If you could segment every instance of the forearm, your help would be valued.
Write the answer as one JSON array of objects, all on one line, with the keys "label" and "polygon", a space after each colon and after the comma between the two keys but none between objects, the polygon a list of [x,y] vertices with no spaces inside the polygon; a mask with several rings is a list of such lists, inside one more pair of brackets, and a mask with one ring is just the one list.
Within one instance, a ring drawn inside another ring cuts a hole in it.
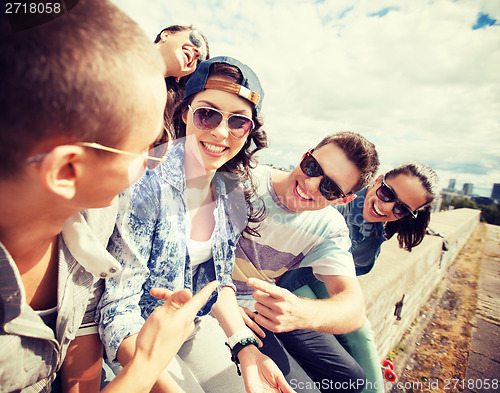
[{"label": "forearm", "polygon": [[[135,352],[136,346],[137,334],[125,338],[119,348],[117,354],[118,361],[124,368],[118,375],[122,377],[123,381],[117,386],[125,386],[130,392],[130,383],[134,384],[138,381],[136,392],[150,391],[153,393],[183,393],[183,390],[177,383],[170,374],[167,369],[161,371],[152,372],[152,370],[157,370],[157,367],[149,365],[147,359],[142,359]],[[134,389],[136,388],[135,384]]]},{"label": "forearm", "polygon": [[102,391],[102,393],[115,393],[126,391],[132,393],[146,392],[150,391],[153,386],[157,381],[158,375],[151,373],[151,369],[147,363],[138,358],[130,358],[126,365],[118,374]]},{"label": "forearm", "polygon": [[217,280],[209,284],[193,297],[189,291],[184,289],[173,293],[167,289],[155,288],[151,289],[150,294],[154,297],[165,301],[163,305],[153,311],[138,334],[127,337],[120,342],[117,352],[117,358],[125,367],[117,376],[107,388],[105,392],[140,392],[149,391],[155,383],[155,392],[183,392],[168,373],[167,367],[192,329],[194,319],[198,310],[205,304],[211,293],[217,288]]},{"label": "forearm", "polygon": [[227,337],[229,337],[236,332],[246,328],[246,326],[240,313],[234,290],[230,287],[223,287],[220,292],[216,303],[212,309],[212,311]]},{"label": "forearm", "polygon": [[356,277],[333,276],[322,276],[321,278],[324,282],[330,296],[330,299],[300,299],[306,303],[302,306],[311,313],[308,320],[309,329],[322,332],[337,334],[347,333],[361,328],[365,322],[365,313],[364,298],[360,287]]},{"label": "forearm", "polygon": [[302,307],[306,310],[303,319],[305,323],[303,328],[320,332],[335,334],[344,334],[358,329],[362,327],[365,321],[365,311],[363,298],[349,293],[344,293],[335,295],[328,299],[301,299],[304,303]]}]

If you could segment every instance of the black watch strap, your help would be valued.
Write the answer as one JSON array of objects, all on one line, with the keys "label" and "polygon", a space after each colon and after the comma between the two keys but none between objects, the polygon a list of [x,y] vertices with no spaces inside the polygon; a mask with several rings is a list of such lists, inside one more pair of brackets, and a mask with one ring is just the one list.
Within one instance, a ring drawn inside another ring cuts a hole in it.
[{"label": "black watch strap", "polygon": [[253,345],[257,347],[258,349],[258,343],[257,339],[253,337],[248,337],[250,338],[245,338],[236,343],[232,349],[226,342],[226,345],[230,348],[231,354],[231,358],[232,362],[234,362],[237,368],[237,372],[241,377],[241,372],[239,366],[240,363],[238,357],[239,352],[244,348],[249,345]]}]

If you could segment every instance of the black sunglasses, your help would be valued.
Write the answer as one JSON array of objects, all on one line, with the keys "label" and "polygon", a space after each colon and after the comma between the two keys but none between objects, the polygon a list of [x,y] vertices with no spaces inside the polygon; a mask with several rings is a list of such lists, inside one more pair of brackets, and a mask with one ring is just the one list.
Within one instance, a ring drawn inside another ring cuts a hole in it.
[{"label": "black sunglasses", "polygon": [[325,174],[321,166],[312,154],[313,150],[309,150],[305,155],[300,164],[300,168],[304,174],[310,177],[323,177],[319,185],[319,189],[323,197],[328,200],[332,200],[340,198],[344,198],[347,196],[338,185],[337,183],[327,176]]},{"label": "black sunglasses", "polygon": [[384,182],[385,178],[382,178],[380,187],[376,191],[377,197],[383,202],[390,203],[395,201],[392,211],[394,215],[397,219],[402,221],[417,218],[417,212],[413,212],[407,205],[399,201],[393,189]]}]

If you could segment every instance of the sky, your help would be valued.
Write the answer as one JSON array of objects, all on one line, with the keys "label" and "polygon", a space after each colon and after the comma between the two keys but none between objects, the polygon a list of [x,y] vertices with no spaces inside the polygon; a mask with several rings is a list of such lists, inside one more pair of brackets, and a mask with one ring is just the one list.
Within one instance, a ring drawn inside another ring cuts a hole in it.
[{"label": "sky", "polygon": [[262,113],[271,147],[259,152],[259,161],[281,167],[296,166],[304,152],[330,133],[347,130],[360,133],[375,144],[381,161],[380,174],[407,161],[419,161],[432,167],[439,175],[441,187],[448,187],[449,179],[456,179],[456,188],[461,190],[463,183],[473,183],[475,194],[490,197],[493,183],[500,183],[500,0],[237,0],[112,0],[139,24],[152,40],[161,29],[173,24],[194,25],[208,38],[211,57],[222,55],[235,57],[252,68],[258,75],[265,92]]}]

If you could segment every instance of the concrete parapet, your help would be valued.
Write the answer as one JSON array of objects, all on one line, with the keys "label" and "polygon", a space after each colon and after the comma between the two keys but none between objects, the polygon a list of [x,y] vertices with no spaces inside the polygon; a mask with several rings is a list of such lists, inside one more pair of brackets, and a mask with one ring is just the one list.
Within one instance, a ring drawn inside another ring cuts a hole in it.
[{"label": "concrete parapet", "polygon": [[[458,254],[479,221],[480,211],[471,209],[458,209],[450,211],[434,213],[431,218],[430,229],[441,236],[426,236],[421,244],[410,253],[399,248],[396,236],[384,243],[379,257],[372,271],[359,279],[365,298],[368,319],[370,320],[374,333],[379,354],[383,359],[400,340],[429,298],[434,290],[441,280],[446,270]],[[442,250],[444,240],[446,245],[447,251]],[[402,308],[396,305],[402,301]]]}]

